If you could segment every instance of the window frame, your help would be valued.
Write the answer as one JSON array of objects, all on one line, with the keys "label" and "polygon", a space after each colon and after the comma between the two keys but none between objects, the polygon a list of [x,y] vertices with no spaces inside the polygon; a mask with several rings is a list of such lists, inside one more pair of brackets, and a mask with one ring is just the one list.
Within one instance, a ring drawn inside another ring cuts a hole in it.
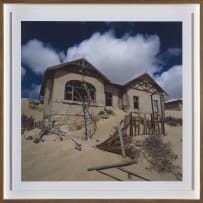
[{"label": "window frame", "polygon": [[[158,99],[153,99],[153,107],[154,113],[159,113],[159,104]],[[155,104],[156,102],[156,106]]]},{"label": "window frame", "polygon": [[[90,103],[91,103],[95,104],[96,102],[96,88],[91,84],[90,83],[78,80],[72,80],[68,81],[65,85],[64,98],[64,100],[71,101],[82,102],[82,101],[79,97],[75,91],[78,90],[80,92],[84,91],[83,93],[85,94],[85,90],[83,86],[85,84],[87,85],[91,100]],[[69,94],[67,89],[70,87],[72,87],[72,94],[70,91]],[[71,97],[66,96],[69,95],[67,94],[71,95]]]},{"label": "window frame", "polygon": [[[139,97],[137,96],[133,96],[133,108],[138,110],[139,108]],[[136,106],[135,103],[135,97],[136,99]]]},{"label": "window frame", "polygon": [[[105,92],[105,106],[113,106],[113,94],[110,92]],[[110,102],[110,104],[106,104],[109,102]],[[109,96],[110,96],[110,97],[109,98]]]}]

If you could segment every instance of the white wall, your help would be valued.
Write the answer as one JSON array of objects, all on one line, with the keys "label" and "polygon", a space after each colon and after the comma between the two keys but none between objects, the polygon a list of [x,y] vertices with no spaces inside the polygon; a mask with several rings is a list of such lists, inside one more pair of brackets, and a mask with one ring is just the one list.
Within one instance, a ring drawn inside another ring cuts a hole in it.
[{"label": "white wall", "polygon": [[[51,112],[51,114],[67,114],[71,115],[78,114],[83,114],[81,104],[80,102],[64,100],[64,96],[65,88],[66,83],[71,80],[78,80],[87,82],[95,87],[96,91],[96,103],[92,105],[90,109],[93,113],[97,113],[102,110],[105,104],[104,86],[102,81],[99,80],[93,77],[80,75],[81,74],[72,73],[68,73],[64,71],[57,71],[54,76],[53,83],[52,81],[53,87],[53,91],[51,97],[50,99],[50,96],[50,92],[51,86],[50,81],[47,81],[45,89],[45,105],[47,110],[45,111],[46,113]],[[51,102],[48,105],[48,103],[49,97]]]},{"label": "white wall", "polygon": [[[127,93],[129,104],[129,111],[135,111],[145,113],[152,113],[152,109],[151,98],[150,93],[147,92],[134,89],[129,89],[128,88]],[[153,100],[158,100],[158,113],[161,114],[160,96],[156,94],[152,96]],[[138,110],[134,109],[133,98],[133,96],[138,96],[139,98],[139,108]]]}]

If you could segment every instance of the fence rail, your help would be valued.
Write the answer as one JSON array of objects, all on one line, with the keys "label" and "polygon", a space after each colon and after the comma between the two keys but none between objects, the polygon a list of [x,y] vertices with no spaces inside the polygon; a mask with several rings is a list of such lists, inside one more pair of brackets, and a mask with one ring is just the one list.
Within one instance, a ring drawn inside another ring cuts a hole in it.
[{"label": "fence rail", "polygon": [[134,136],[147,135],[160,135],[165,133],[164,123],[160,116],[151,114],[150,116],[145,114],[139,115],[141,114],[133,113],[128,114],[130,115],[125,116],[125,118],[121,121],[119,126],[116,127],[114,133],[108,139],[101,143],[97,145],[98,148],[103,150],[105,151],[122,154],[123,157],[132,157],[134,156],[132,152],[131,145]]},{"label": "fence rail", "polygon": [[131,112],[129,116],[130,116],[130,127],[129,134],[130,136],[145,135],[151,135],[155,134],[156,135],[165,134],[164,121],[159,114],[140,113],[137,113]]}]

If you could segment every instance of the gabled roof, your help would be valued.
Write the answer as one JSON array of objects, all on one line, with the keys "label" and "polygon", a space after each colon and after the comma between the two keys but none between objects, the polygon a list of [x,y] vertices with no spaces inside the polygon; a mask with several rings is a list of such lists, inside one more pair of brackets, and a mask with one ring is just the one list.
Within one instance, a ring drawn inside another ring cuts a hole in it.
[{"label": "gabled roof", "polygon": [[103,74],[93,65],[90,63],[84,58],[81,58],[76,60],[65,63],[50,67],[47,68],[44,74],[40,92],[40,95],[44,95],[46,80],[49,78],[53,78],[54,72],[60,70],[66,71],[69,72],[77,73],[85,75],[90,75],[88,76],[96,77],[104,81],[104,83],[111,84],[121,88],[125,88],[129,87],[135,83],[137,81],[145,81],[151,84],[160,92],[167,95],[167,94],[153,78],[147,73],[145,73],[128,82],[124,85],[114,84]]},{"label": "gabled roof", "polygon": [[94,71],[99,74],[102,79],[107,81],[110,82],[110,80],[102,73],[93,65],[88,61],[84,58],[80,58],[80,59],[75,60],[65,63],[50,67],[48,67],[46,71],[50,71],[62,69],[66,68],[64,69],[69,70],[67,69],[71,67],[71,65],[78,67],[76,68],[81,68],[85,70],[88,69]]},{"label": "gabled roof", "polygon": [[139,76],[134,79],[133,79],[125,84],[124,86],[126,87],[130,87],[132,85],[137,81],[145,81],[153,85],[156,89],[162,93],[166,94],[167,95],[168,95],[166,91],[147,73],[145,73]]},{"label": "gabled roof", "polygon": [[42,84],[40,92],[40,95],[44,95],[44,93],[45,83],[48,77],[52,77],[54,72],[60,70],[62,70],[77,73],[85,75],[89,75],[92,76],[97,77],[102,80],[106,83],[110,83],[110,80],[93,65],[90,63],[84,58],[81,58],[79,59],[65,63],[54,66],[48,67],[45,72],[44,75]]}]

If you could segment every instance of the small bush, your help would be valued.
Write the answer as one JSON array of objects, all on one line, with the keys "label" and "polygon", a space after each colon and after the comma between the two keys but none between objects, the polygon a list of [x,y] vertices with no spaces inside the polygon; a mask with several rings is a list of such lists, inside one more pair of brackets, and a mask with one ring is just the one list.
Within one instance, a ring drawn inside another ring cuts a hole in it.
[{"label": "small bush", "polygon": [[135,147],[135,145],[130,145],[127,150],[126,153],[127,156],[135,160],[138,160],[140,156],[140,150]]},{"label": "small bush", "polygon": [[29,130],[33,129],[35,126],[35,121],[33,117],[31,116],[29,117],[23,114],[21,117],[22,127],[23,128]]},{"label": "small bush", "polygon": [[177,168],[177,166],[173,164],[174,160],[178,159],[177,158],[177,156],[172,150],[172,148],[170,143],[164,143],[161,138],[162,137],[156,136],[150,136],[144,140],[143,147],[144,153],[146,156],[150,164],[150,168],[155,170],[159,172],[174,172]]},{"label": "small bush", "polygon": [[40,129],[44,128],[44,124],[43,121],[36,121],[34,125],[35,125],[35,128],[39,128]]}]

